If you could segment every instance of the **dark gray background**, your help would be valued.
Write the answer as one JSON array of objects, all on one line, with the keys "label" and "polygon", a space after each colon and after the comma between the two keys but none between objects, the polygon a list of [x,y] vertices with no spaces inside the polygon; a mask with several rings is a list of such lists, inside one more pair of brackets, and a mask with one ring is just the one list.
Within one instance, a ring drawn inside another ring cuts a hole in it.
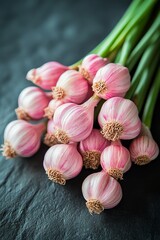
[{"label": "dark gray background", "polygon": [[[140,240],[156,240],[160,239],[160,183],[159,179],[160,159],[158,159],[151,164],[143,167],[133,166],[131,170],[126,174],[124,180],[121,184],[123,189],[123,199],[119,205],[115,208],[104,212],[100,215],[91,216],[86,209],[84,200],[81,193],[81,185],[83,180],[91,171],[83,170],[81,174],[76,178],[69,181],[65,187],[56,185],[50,182],[47,178],[42,166],[43,157],[47,148],[43,146],[36,155],[29,159],[17,158],[13,160],[5,160],[1,155],[0,160],[0,239],[5,240],[19,240],[23,239],[32,240],[48,240],[52,239],[85,240],[118,240],[122,239],[127,240],[133,239]],[[18,95],[22,89],[30,84],[25,80],[25,76],[28,70],[33,67],[37,67],[46,62],[56,60],[69,65],[80,59],[82,57],[102,40],[118,21],[131,1],[127,0],[97,1],[99,0],[74,1],[72,0],[61,1],[51,0],[42,1],[38,0],[31,0],[23,1],[19,0],[11,1],[7,0],[1,1],[0,2],[0,143],[3,143],[3,132],[6,125],[12,120],[16,118],[14,110],[17,106],[17,101]],[[155,112],[152,129],[154,138],[159,141],[160,128],[157,102],[156,112]]]}]

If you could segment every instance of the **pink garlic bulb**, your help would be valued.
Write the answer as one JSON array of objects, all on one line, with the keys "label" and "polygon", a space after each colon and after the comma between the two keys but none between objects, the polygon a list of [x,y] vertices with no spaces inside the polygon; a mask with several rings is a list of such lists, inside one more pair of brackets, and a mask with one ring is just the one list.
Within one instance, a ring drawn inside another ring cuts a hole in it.
[{"label": "pink garlic bulb", "polygon": [[69,69],[68,67],[61,64],[57,62],[49,62],[47,63],[46,63],[40,67],[36,69],[31,69],[27,74],[26,78],[31,81],[35,84],[46,90],[51,90],[56,84],[58,80],[62,73],[63,73]]},{"label": "pink garlic bulb", "polygon": [[88,84],[86,80],[84,79],[80,73],[74,70],[68,70],[61,75],[55,87],[52,88],[53,94],[53,98],[57,100],[63,100],[63,102],[71,102],[79,104],[83,102],[85,99],[87,95],[88,89]]},{"label": "pink garlic bulb", "polygon": [[53,99],[49,102],[48,106],[44,109],[45,114],[44,112],[44,117],[47,117],[48,119],[52,119],[55,111],[58,107],[64,103],[62,100],[59,100]]},{"label": "pink garlic bulb", "polygon": [[93,79],[95,76],[98,70],[104,66],[108,63],[109,63],[109,60],[105,58],[103,58],[99,56],[96,54],[89,54],[91,55],[87,55],[83,60],[82,63],[79,68],[79,70],[83,77],[88,80],[88,81],[91,85],[93,81]]},{"label": "pink garlic bulb", "polygon": [[114,141],[121,139],[132,139],[136,137],[140,133],[141,127],[141,122],[138,116],[138,111],[136,105],[130,100],[119,97],[115,97],[110,99],[103,104],[98,117],[98,121],[102,129],[101,133],[106,139]]},{"label": "pink garlic bulb", "polygon": [[56,183],[58,183],[65,186],[66,180],[71,179],[77,176],[80,172],[82,168],[82,158],[77,149],[75,144],[73,145],[62,144],[58,144],[56,145],[51,147],[46,153],[44,159],[44,163],[43,161],[44,168],[47,174],[49,179]]},{"label": "pink garlic bulb", "polygon": [[23,120],[16,120],[11,122],[10,122],[5,129],[4,136],[4,145],[2,145],[2,154],[7,158],[13,158],[17,156],[18,155],[24,157],[29,157],[35,154],[38,150],[40,146],[42,132],[45,130],[45,125],[44,123],[40,123],[36,125],[31,124]]},{"label": "pink garlic bulb", "polygon": [[99,167],[100,163],[100,156],[105,147],[109,146],[110,142],[103,137],[98,129],[93,129],[89,136],[85,139],[81,141],[79,147],[81,155],[82,153],[83,160],[83,164],[85,167],[86,168],[96,169]]},{"label": "pink garlic bulb", "polygon": [[130,146],[129,151],[130,149],[131,159],[135,164],[140,165],[144,165],[149,163],[153,160],[156,159],[159,153],[159,149],[157,144],[152,137],[146,135],[144,136],[140,136],[133,140]]},{"label": "pink garlic bulb", "polygon": [[15,110],[17,115],[18,119],[27,120],[37,120],[42,119],[44,114],[44,110],[48,105],[49,102],[51,98],[43,91],[37,87],[28,87],[21,91],[18,99],[18,103],[19,107]]},{"label": "pink garlic bulb", "polygon": [[148,136],[149,138],[153,138],[152,135],[152,134],[149,128],[148,129],[148,125],[147,127],[143,122],[141,126],[141,131],[138,137],[141,136]]},{"label": "pink garlic bulb", "polygon": [[55,131],[55,135],[59,142],[67,144],[67,143],[74,142],[78,142],[88,137],[92,130],[93,126],[94,108],[97,104],[99,102],[99,98],[95,96],[93,96],[86,102],[81,105],[78,105],[74,103],[67,103],[62,105],[56,109],[53,119],[54,119]]},{"label": "pink garlic bulb", "polygon": [[116,180],[121,179],[123,179],[123,173],[127,172],[130,169],[131,165],[130,154],[127,148],[123,147],[119,140],[116,142],[112,142],[110,146],[106,147],[103,151],[101,155],[101,165],[103,170],[107,172],[110,176],[114,177]]},{"label": "pink garlic bulb", "polygon": [[86,205],[88,209],[91,214],[94,213],[99,214],[105,209],[109,209],[115,207],[120,201],[122,197],[122,190],[120,184],[113,178],[108,175],[105,171],[101,171],[101,172],[91,174],[85,179],[82,185],[82,191],[83,195],[86,200]]},{"label": "pink garlic bulb", "polygon": [[92,88],[96,95],[106,100],[113,97],[124,97],[124,96],[130,87],[130,75],[128,70],[129,69],[119,64],[111,63],[110,63],[105,66],[99,69],[94,79],[93,78],[93,83]]},{"label": "pink garlic bulb", "polygon": [[47,126],[47,132],[44,137],[44,141],[43,141],[45,145],[49,146],[50,147],[59,143],[56,137],[55,136],[54,132],[55,132],[54,126],[54,122],[52,119],[48,121]]}]

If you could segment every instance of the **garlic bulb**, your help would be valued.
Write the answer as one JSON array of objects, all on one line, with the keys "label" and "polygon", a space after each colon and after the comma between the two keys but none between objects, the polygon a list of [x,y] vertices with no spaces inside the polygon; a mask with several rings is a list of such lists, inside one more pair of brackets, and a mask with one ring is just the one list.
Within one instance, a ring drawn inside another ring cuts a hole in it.
[{"label": "garlic bulb", "polygon": [[93,83],[92,88],[96,95],[106,100],[113,97],[124,97],[130,86],[130,76],[128,68],[125,67],[119,64],[111,63],[110,63],[105,66],[99,69],[94,79],[93,78]]},{"label": "garlic bulb", "polygon": [[102,152],[106,146],[109,146],[110,142],[108,141],[103,137],[98,129],[93,129],[90,135],[85,139],[81,141],[79,146],[80,152],[82,155],[83,159],[83,163],[86,169],[87,168],[96,169],[99,167],[100,163],[100,156]]},{"label": "garlic bulb", "polygon": [[140,165],[144,165],[149,163],[157,157],[159,153],[159,149],[157,144],[152,137],[146,136],[140,136],[133,140],[130,146],[129,151],[130,149],[131,159],[135,164]]},{"label": "garlic bulb", "polygon": [[45,125],[46,124],[42,123],[35,125],[31,124],[23,120],[17,120],[10,122],[5,129],[4,136],[4,145],[2,145],[2,154],[7,158],[13,158],[17,156],[18,155],[24,157],[29,157],[35,154],[38,150],[40,146],[42,132],[45,130]]},{"label": "garlic bulb", "polygon": [[114,177],[116,180],[121,179],[123,179],[123,173],[124,173],[130,169],[131,165],[130,154],[127,148],[125,148],[119,141],[117,142],[112,142],[110,146],[106,147],[103,151],[101,155],[101,165],[103,170],[107,172],[110,176]]},{"label": "garlic bulb", "polygon": [[122,190],[120,184],[113,178],[108,175],[105,171],[101,171],[101,172],[91,174],[85,179],[82,185],[82,191],[83,195],[86,200],[86,205],[88,209],[91,214],[94,213],[99,214],[105,209],[107,209],[115,207],[120,201],[122,197]]},{"label": "garlic bulb", "polygon": [[105,138],[109,140],[114,141],[121,139],[125,139],[126,140],[135,138],[140,133],[141,127],[141,122],[138,115],[138,111],[136,105],[130,100],[119,97],[115,97],[110,99],[103,104],[98,117],[98,121],[102,129],[101,133]]},{"label": "garlic bulb", "polygon": [[77,149],[75,144],[70,145],[64,144],[59,144],[52,146],[46,153],[44,159],[44,164],[43,162],[44,167],[49,179],[56,183],[58,183],[65,186],[66,180],[73,178],[79,174],[82,168],[82,158]]}]

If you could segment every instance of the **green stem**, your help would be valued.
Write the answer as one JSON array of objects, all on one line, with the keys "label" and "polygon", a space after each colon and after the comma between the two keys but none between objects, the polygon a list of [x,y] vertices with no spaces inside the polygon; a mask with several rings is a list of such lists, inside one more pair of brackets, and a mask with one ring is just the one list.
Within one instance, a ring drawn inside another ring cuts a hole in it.
[{"label": "green stem", "polygon": [[142,119],[143,123],[150,128],[151,126],[153,115],[155,104],[158,97],[158,95],[160,91],[160,67],[157,72],[156,77],[153,84],[148,96],[144,109]]},{"label": "green stem", "polygon": [[108,48],[110,47],[118,36],[123,30],[131,20],[135,13],[135,9],[136,11],[138,7],[142,1],[140,0],[136,0],[134,1],[133,1],[129,7],[126,12],[118,23],[108,36],[94,49],[93,48],[94,53],[96,50],[97,54],[99,52],[101,48],[105,47],[107,44],[108,42]]},{"label": "green stem", "polygon": [[[135,13],[135,12],[140,4],[141,4],[142,0],[134,0],[130,5],[125,13],[121,19],[108,36],[89,53],[98,53],[102,47],[106,46],[107,42],[109,43],[107,44],[111,46],[112,44],[118,36],[127,25],[132,18],[134,17]],[[78,66],[81,62],[83,60],[81,60],[79,61],[73,65],[71,66]]]},{"label": "green stem", "polygon": [[119,63],[120,61],[121,56],[122,52],[122,48],[121,47],[117,53],[116,57],[114,61],[114,63]]},{"label": "green stem", "polygon": [[151,44],[146,50],[143,54],[141,59],[136,70],[131,83],[131,86],[125,97],[126,98],[131,99],[138,85],[140,80],[141,80],[141,74],[142,74],[144,69],[148,64],[152,64],[153,59],[154,59],[157,49],[159,46],[159,41],[156,41],[156,43]]},{"label": "green stem", "polygon": [[133,28],[129,34],[128,32],[128,34],[123,45],[122,49],[122,53],[120,57],[119,62],[120,63],[125,66],[128,59],[130,53],[133,48],[139,39],[145,26],[148,21],[149,15],[143,20],[145,21],[142,21]]},{"label": "green stem", "polygon": [[157,63],[159,59],[159,54],[157,54],[152,62],[152,64],[148,64],[144,70],[141,76],[141,78],[140,82],[137,87],[132,100],[134,101],[138,108],[139,112],[141,111],[144,101],[146,98],[147,93],[153,76],[155,70],[157,66]]},{"label": "green stem", "polygon": [[146,48],[150,43],[153,35],[157,35],[157,37],[158,39],[160,32],[160,30],[158,31],[158,35],[156,30],[160,29],[160,17],[160,13],[159,13],[155,20],[147,32],[137,45],[132,52],[129,58],[128,57],[127,66],[129,69],[131,71],[135,65],[137,61],[140,57]]},{"label": "green stem", "polygon": [[[125,28],[124,31],[121,32],[121,34],[116,35],[116,37],[111,40],[113,41],[108,42],[108,39],[104,41],[104,46],[103,44],[101,48],[98,52],[99,55],[103,57],[106,57],[108,53],[109,53],[120,47],[124,41],[125,38],[129,31],[138,23],[147,17],[151,12],[156,2],[156,0],[151,0],[153,1],[146,1],[141,5],[134,16]],[[133,13],[135,14],[135,12]]]}]

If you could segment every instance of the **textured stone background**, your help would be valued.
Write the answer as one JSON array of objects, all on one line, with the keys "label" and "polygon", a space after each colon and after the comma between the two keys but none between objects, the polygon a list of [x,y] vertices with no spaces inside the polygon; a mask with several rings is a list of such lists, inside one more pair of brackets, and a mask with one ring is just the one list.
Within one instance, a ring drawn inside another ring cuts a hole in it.
[{"label": "textured stone background", "polygon": [[[125,176],[125,178],[121,184],[123,189],[123,200],[116,208],[106,211],[99,216],[91,216],[85,207],[85,202],[81,193],[81,185],[83,180],[91,171],[83,170],[81,174],[76,178],[68,182],[66,186],[64,187],[53,184],[48,180],[43,169],[42,164],[44,154],[47,148],[44,145],[34,157],[28,159],[18,158],[6,161],[1,155],[0,160],[0,240],[42,240],[60,239],[77,240],[118,240],[122,239],[127,240],[156,240],[160,239],[160,183],[159,179],[160,159],[158,159],[148,166],[140,167],[133,166],[131,170]],[[0,0],[0,143],[3,143],[3,132],[5,127],[10,121],[15,119],[15,115],[14,110],[17,106],[17,99],[18,95],[22,89],[30,84],[25,80],[25,76],[28,70],[33,67],[37,67],[47,61],[56,60],[68,65],[73,63],[82,57],[103,39],[109,32],[120,18],[130,2],[129,0],[118,0],[106,1],[90,0],[78,1],[70,0],[64,1],[48,0],[44,1],[36,0],[29,0],[25,1],[17,0],[13,1],[5,0]],[[156,140],[159,141],[160,127],[159,123],[158,102],[153,123],[153,134]]]}]

